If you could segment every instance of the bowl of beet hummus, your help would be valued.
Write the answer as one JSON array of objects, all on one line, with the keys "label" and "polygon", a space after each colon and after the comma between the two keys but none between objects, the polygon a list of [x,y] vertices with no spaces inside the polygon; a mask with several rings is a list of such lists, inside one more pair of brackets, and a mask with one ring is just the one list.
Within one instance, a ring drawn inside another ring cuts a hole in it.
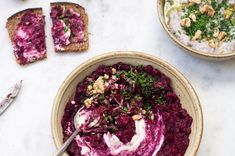
[{"label": "bowl of beet hummus", "polygon": [[75,69],[66,79],[61,86],[56,96],[52,111],[52,131],[55,144],[58,149],[71,135],[77,128],[80,129],[80,133],[76,136],[63,156],[141,156],[192,156],[196,155],[202,137],[203,125],[203,120],[201,107],[197,96],[193,88],[180,72],[167,63],[153,56],[144,53],[124,51],[126,52],[112,52],[98,56],[87,61]]}]

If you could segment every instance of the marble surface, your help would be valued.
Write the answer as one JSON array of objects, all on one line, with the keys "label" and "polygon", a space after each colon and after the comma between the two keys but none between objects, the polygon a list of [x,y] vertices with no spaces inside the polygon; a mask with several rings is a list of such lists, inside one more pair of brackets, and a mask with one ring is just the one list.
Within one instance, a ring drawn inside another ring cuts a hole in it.
[{"label": "marble surface", "polygon": [[[158,19],[156,5],[156,0],[117,0],[113,1],[109,0],[80,0],[79,3],[87,9],[89,16],[90,47],[87,52],[79,54],[56,54],[53,49],[52,40],[50,33],[51,22],[49,16],[49,1],[31,0],[22,1],[18,0],[2,0],[0,3],[0,11],[1,15],[0,22],[0,76],[0,93],[2,93],[13,84],[17,81],[22,79],[24,83],[21,93],[14,103],[0,118],[0,142],[1,156],[43,156],[52,155],[55,150],[52,138],[50,123],[52,104],[57,91],[62,82],[73,69],[83,62],[92,57],[105,52],[119,50],[129,50],[142,51],[159,57],[169,62],[182,72],[190,81],[195,89],[201,101],[204,114],[204,132],[203,139],[198,154],[200,156],[229,156],[235,154],[235,127],[234,123],[235,115],[235,60],[218,62],[203,60],[192,56],[186,53],[175,45],[169,38],[162,28]],[[31,7],[43,7],[46,18],[46,26],[48,53],[48,59],[23,67],[16,64],[15,59],[12,53],[12,49],[5,26],[7,18],[17,11]]]}]

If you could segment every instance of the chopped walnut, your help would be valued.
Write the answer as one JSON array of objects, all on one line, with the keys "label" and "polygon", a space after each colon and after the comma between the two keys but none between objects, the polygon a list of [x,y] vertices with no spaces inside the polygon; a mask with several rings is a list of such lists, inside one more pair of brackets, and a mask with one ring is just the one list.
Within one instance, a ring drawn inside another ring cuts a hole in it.
[{"label": "chopped walnut", "polygon": [[213,48],[217,48],[218,44],[217,42],[216,42],[212,39],[208,41],[208,45]]},{"label": "chopped walnut", "polygon": [[99,78],[94,82],[93,87],[94,90],[93,91],[94,94],[99,93],[104,93],[105,90],[104,83],[103,77],[104,78],[103,76],[99,76]]},{"label": "chopped walnut", "polygon": [[208,7],[210,6],[208,5],[203,5],[199,7],[199,9],[202,14],[206,12]]},{"label": "chopped walnut", "polygon": [[180,23],[182,25],[180,26],[189,27],[191,26],[191,22],[190,18],[186,18],[182,19]]},{"label": "chopped walnut", "polygon": [[214,11],[213,7],[209,6],[207,9],[207,12],[208,16],[213,17],[215,13],[215,9]]},{"label": "chopped walnut", "polygon": [[104,77],[106,80],[109,79],[109,75],[105,74],[104,73]]},{"label": "chopped walnut", "polygon": [[133,114],[132,119],[136,121],[136,120],[140,120],[142,117],[142,115],[138,114],[135,115],[134,116]]},{"label": "chopped walnut", "polygon": [[201,0],[189,0],[189,2],[199,4],[201,3]]},{"label": "chopped walnut", "polygon": [[210,15],[211,17],[214,16],[215,12],[215,11],[212,6],[206,5],[202,5],[202,7],[201,5],[199,9],[201,13],[207,13],[209,17]]},{"label": "chopped walnut", "polygon": [[87,88],[88,91],[91,91],[93,89],[92,85],[89,85]]},{"label": "chopped walnut", "polygon": [[220,30],[216,30],[213,34],[214,35],[212,36],[217,38],[218,37],[220,32],[218,31]]},{"label": "chopped walnut", "polygon": [[194,23],[196,20],[196,15],[193,13],[192,12],[189,16],[190,20],[191,18]]},{"label": "chopped walnut", "polygon": [[232,12],[229,8],[228,10],[225,10],[223,15],[225,19],[229,19],[232,14]]},{"label": "chopped walnut", "polygon": [[197,30],[193,38],[191,39],[195,41],[196,40],[200,39],[201,37],[202,31],[201,30]]},{"label": "chopped walnut", "polygon": [[116,72],[117,72],[115,68],[110,69],[112,70],[112,74],[116,74]]},{"label": "chopped walnut", "polygon": [[142,114],[146,114],[147,113],[146,110],[142,110]]},{"label": "chopped walnut", "polygon": [[112,78],[113,80],[117,80],[117,77],[114,75],[112,75]]},{"label": "chopped walnut", "polygon": [[88,108],[90,108],[92,104],[92,99],[89,98],[84,101],[84,105]]},{"label": "chopped walnut", "polygon": [[218,36],[219,41],[220,40],[223,40],[226,36],[227,34],[224,32],[220,32]]},{"label": "chopped walnut", "polygon": [[100,89],[96,89],[98,90],[95,90],[94,94],[95,93],[101,94],[105,92],[104,91]]}]

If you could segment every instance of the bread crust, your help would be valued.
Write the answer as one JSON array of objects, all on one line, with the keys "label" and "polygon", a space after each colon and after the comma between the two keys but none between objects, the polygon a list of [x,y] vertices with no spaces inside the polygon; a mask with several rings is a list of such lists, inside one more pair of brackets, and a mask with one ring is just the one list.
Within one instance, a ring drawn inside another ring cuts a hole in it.
[{"label": "bread crust", "polygon": [[88,25],[88,17],[87,13],[86,13],[84,8],[78,4],[69,2],[52,2],[54,3],[50,3],[52,9],[55,6],[62,6],[66,8],[64,9],[73,8],[76,12],[80,13],[81,16],[84,23],[84,28],[85,38],[86,40],[80,43],[70,43],[69,45],[65,46],[63,50],[55,49],[56,52],[81,52],[86,51],[89,47],[89,42]]}]

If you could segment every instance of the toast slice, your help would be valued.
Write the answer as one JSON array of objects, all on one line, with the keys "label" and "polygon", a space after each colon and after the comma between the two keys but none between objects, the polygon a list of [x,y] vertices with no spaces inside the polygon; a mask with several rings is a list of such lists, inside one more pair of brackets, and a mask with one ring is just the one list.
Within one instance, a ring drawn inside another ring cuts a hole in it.
[{"label": "toast slice", "polygon": [[[51,3],[51,13],[50,13],[53,25],[52,28],[52,35],[56,52],[80,52],[85,51],[87,50],[89,46],[88,29],[88,16],[86,13],[84,8],[78,4],[74,3],[66,2],[53,2],[55,3]],[[58,13],[58,10],[62,12]],[[70,21],[74,21],[73,23]]]},{"label": "toast slice", "polygon": [[6,25],[12,45],[13,45],[14,53],[16,60],[18,64],[23,65],[34,62],[38,60],[41,60],[47,57],[46,49],[45,36],[46,38],[45,31],[45,22],[42,10],[42,8],[29,8],[16,13],[10,17],[8,19]]}]

